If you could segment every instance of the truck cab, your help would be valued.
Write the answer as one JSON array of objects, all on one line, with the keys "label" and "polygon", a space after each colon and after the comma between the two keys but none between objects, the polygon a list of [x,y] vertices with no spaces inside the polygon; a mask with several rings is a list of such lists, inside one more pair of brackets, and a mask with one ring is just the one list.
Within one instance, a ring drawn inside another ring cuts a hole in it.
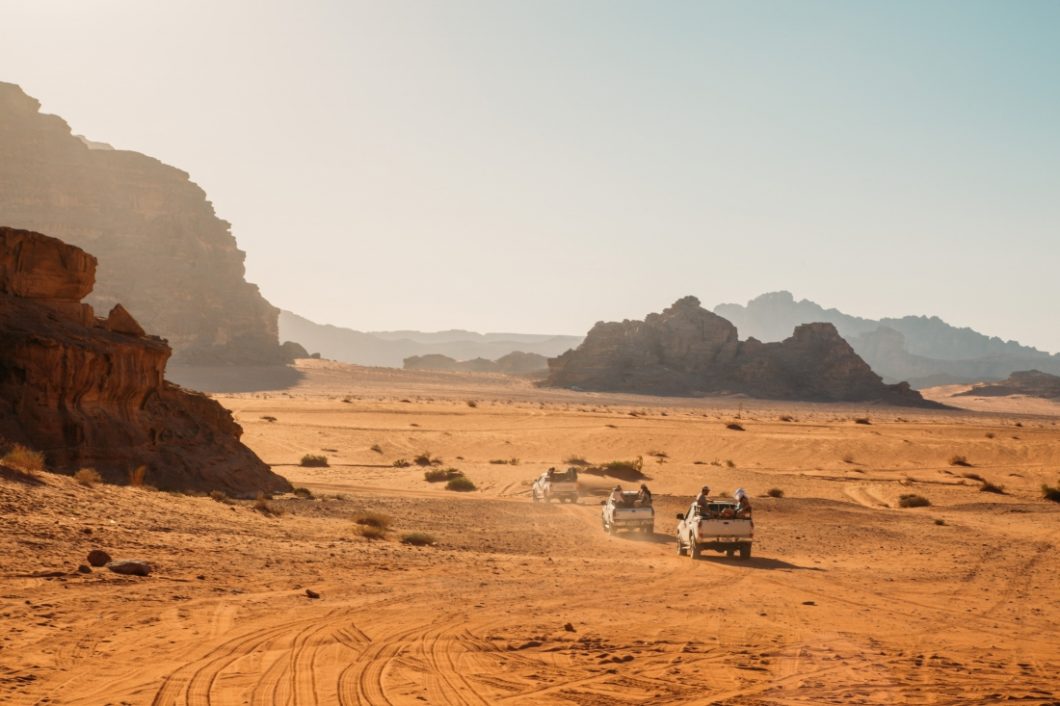
[{"label": "truck cab", "polygon": [[561,471],[551,468],[534,480],[531,488],[532,502],[550,502],[555,499],[561,502],[577,503],[579,497],[577,468],[571,467],[565,471]]}]

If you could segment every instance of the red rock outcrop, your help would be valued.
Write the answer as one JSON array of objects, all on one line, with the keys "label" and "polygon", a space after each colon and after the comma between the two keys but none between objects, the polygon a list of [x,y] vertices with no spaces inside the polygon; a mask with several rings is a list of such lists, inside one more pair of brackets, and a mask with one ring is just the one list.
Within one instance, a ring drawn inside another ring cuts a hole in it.
[{"label": "red rock outcrop", "polygon": [[164,339],[143,335],[138,323],[118,304],[107,319],[96,318],[90,305],[79,302],[93,287],[97,259],[80,249],[39,233],[0,227],[0,442],[21,442],[44,453],[50,467],[71,472],[81,467],[94,467],[110,482],[125,483],[131,471],[142,464],[148,467],[146,483],[161,489],[188,490],[223,490],[236,496],[289,489],[287,481],[276,474],[239,440],[242,430],[226,409],[204,395],[188,392],[164,380],[165,367],[171,351]]},{"label": "red rock outcrop", "polygon": [[581,345],[549,361],[550,372],[545,385],[593,390],[693,396],[739,392],[761,398],[818,401],[871,401],[912,406],[935,406],[905,384],[886,385],[837,333],[833,324],[819,323],[797,326],[792,337],[782,342],[763,343],[752,338],[741,342],[735,325],[702,307],[695,297],[684,297],[661,313],[648,315],[644,321],[597,322]]},{"label": "red rock outcrop", "polygon": [[105,312],[121,301],[148,330],[165,337],[174,348],[174,362],[198,365],[238,364],[261,365],[287,362],[290,357],[279,348],[277,321],[279,311],[264,299],[256,286],[245,282],[244,253],[237,248],[228,223],[218,218],[202,189],[189,180],[188,174],[150,157],[131,151],[110,149],[75,136],[61,118],[40,113],[40,104],[13,84],[0,82],[0,223],[49,234],[89,250],[101,259],[96,289],[86,301]]}]

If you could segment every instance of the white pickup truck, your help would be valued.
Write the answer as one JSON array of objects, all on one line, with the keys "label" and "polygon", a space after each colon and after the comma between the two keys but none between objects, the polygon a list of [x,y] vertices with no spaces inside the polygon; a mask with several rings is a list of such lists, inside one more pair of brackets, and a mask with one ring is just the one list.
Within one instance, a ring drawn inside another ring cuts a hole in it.
[{"label": "white pickup truck", "polygon": [[737,550],[741,559],[750,559],[754,529],[754,524],[749,511],[737,512],[737,500],[728,498],[709,499],[707,507],[703,510],[694,502],[687,512],[677,514],[677,546],[679,555],[689,555],[694,559],[698,558],[702,550],[709,549],[725,553],[731,558]]},{"label": "white pickup truck", "polygon": [[614,534],[621,530],[639,531],[650,534],[654,533],[654,508],[649,504],[642,504],[637,501],[638,493],[634,491],[623,491],[621,501],[617,501],[613,494],[605,501],[601,512],[603,528],[610,534]]},{"label": "white pickup truck", "polygon": [[579,500],[577,468],[572,467],[563,472],[550,469],[533,481],[531,489],[533,502],[549,502],[553,499],[575,503]]}]

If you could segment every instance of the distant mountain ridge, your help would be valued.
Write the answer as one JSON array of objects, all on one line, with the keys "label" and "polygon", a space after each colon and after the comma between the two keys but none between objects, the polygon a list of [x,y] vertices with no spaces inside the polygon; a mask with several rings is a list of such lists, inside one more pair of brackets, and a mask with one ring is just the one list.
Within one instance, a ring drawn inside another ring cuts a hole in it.
[{"label": "distant mountain ridge", "polygon": [[400,331],[366,332],[325,324],[319,324],[288,311],[281,311],[278,320],[281,340],[297,341],[309,351],[318,352],[325,358],[359,365],[402,368],[406,358],[433,355],[440,355],[460,361],[482,358],[494,361],[515,352],[531,353],[553,358],[583,341],[581,336],[507,333],[480,333],[456,329],[438,332]]},{"label": "distant mountain ridge", "polygon": [[714,312],[734,323],[742,334],[767,342],[781,340],[796,326],[804,323],[823,322],[832,324],[862,358],[888,382],[905,380],[915,387],[1002,379],[1016,371],[1034,368],[1053,373],[1060,373],[1060,357],[1019,343],[985,335],[967,327],[955,327],[934,316],[910,316],[875,320],[850,315],[833,308],[827,309],[809,300],[796,300],[789,291],[762,294],[745,305],[727,303],[716,306]]}]

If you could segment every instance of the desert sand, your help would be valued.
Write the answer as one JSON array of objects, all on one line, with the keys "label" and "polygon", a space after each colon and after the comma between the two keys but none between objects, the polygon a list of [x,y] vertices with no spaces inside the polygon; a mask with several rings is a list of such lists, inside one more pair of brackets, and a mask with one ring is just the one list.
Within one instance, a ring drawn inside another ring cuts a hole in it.
[{"label": "desert sand", "polygon": [[[314,497],[280,496],[260,502],[162,493],[152,489],[80,484],[65,476],[2,470],[0,482],[0,703],[186,706],[329,704],[946,704],[1060,704],[1060,600],[1057,596],[1060,506],[1041,499],[1040,485],[1060,477],[1060,428],[1050,415],[765,402],[736,398],[685,400],[535,389],[528,381],[495,375],[366,369],[322,361],[302,361],[299,381],[288,390],[216,395],[245,429],[244,441],[277,471]],[[610,537],[600,529],[598,492],[615,480],[585,476],[587,493],[577,505],[531,504],[530,479],[571,455],[597,462],[641,457],[656,499],[656,535]],[[746,562],[711,553],[696,562],[676,554],[673,519],[705,482],[717,492],[745,488],[754,500],[756,529],[754,557]],[[425,452],[467,473],[479,490],[458,494],[424,481],[423,468],[392,465]],[[76,570],[93,548],[155,565],[148,578]],[[383,540],[362,537],[352,518],[363,512],[383,513],[393,521]],[[400,536],[422,530],[438,538],[434,547],[406,546]],[[911,492],[931,500],[929,507],[899,508],[898,498]],[[306,453],[327,455],[327,468],[299,467]],[[1004,494],[982,492],[972,473],[1004,487]]]}]

